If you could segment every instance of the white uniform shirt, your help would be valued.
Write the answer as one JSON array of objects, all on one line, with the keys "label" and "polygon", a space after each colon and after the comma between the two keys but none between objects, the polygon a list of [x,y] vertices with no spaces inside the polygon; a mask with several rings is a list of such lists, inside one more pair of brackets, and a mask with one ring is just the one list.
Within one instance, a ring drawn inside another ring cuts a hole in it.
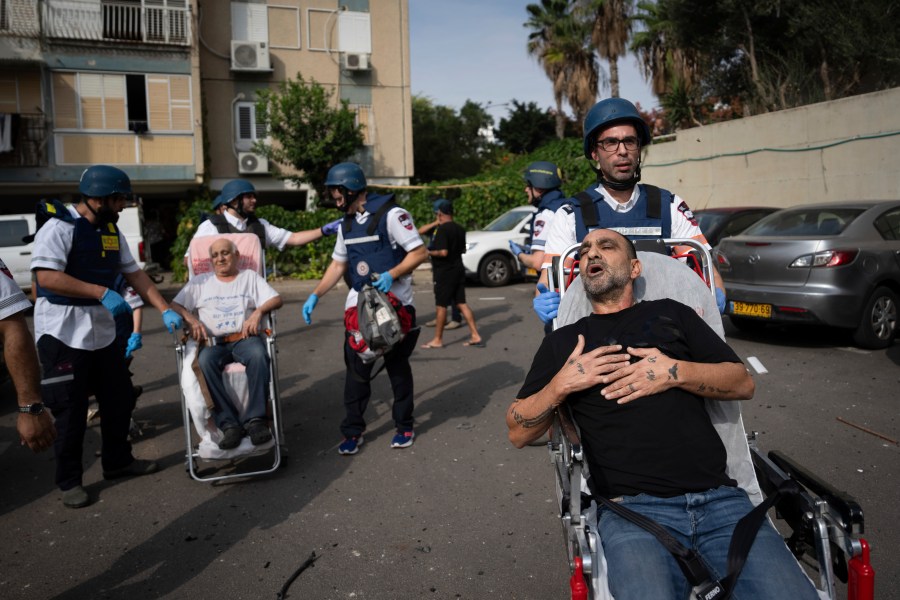
[{"label": "white uniform shirt", "polygon": [[226,282],[218,279],[214,273],[206,273],[193,277],[176,296],[174,302],[183,306],[188,310],[196,313],[210,335],[220,337],[241,331],[245,321],[254,310],[272,298],[278,296],[278,292],[253,270],[241,270],[234,280]]},{"label": "white uniform shirt", "polygon": [[[105,348],[115,340],[115,324],[113,316],[102,304],[83,306],[53,304],[45,298],[38,298],[35,305],[34,316],[35,337],[38,341],[42,335],[50,335],[69,347],[84,350],[95,350]],[[65,270],[74,235],[74,225],[52,217],[38,231],[34,241],[31,269]],[[124,237],[119,232],[119,272],[130,273],[140,269],[134,260]],[[75,218],[80,217],[74,207],[68,207]]]},{"label": "white uniform shirt", "polygon": [[[548,257],[560,255],[568,248],[577,243],[576,236],[576,219],[573,212],[560,208],[556,213],[550,225],[545,250]],[[689,238],[696,239],[711,249],[687,205],[679,196],[675,195],[673,201],[670,205],[671,217],[671,238]],[[636,185],[628,202],[621,204],[610,195],[603,185],[595,189],[602,194],[604,201],[618,213],[626,213],[633,209],[639,198],[639,186]],[[573,210],[581,210],[576,205]],[[615,226],[608,229],[616,230]]]},{"label": "white uniform shirt", "polygon": [[[424,244],[414,224],[410,214],[404,208],[396,207],[388,211],[386,215],[389,240],[392,248],[399,246],[403,248],[408,252]],[[413,305],[412,274],[407,274],[395,280],[389,291],[393,293],[405,305]],[[336,242],[332,256],[333,260],[346,263],[350,260],[343,236],[343,227],[339,227]],[[351,287],[345,302],[345,310],[358,305],[358,292]],[[372,215],[364,210],[363,214],[357,213],[355,217],[357,223],[365,224]]]},{"label": "white uniform shirt", "polygon": [[31,307],[31,303],[15,282],[11,273],[1,259],[0,261],[0,320],[7,318]]},{"label": "white uniform shirt", "polygon": [[[264,229],[267,246],[283,250],[292,232],[275,226],[264,219],[258,219]],[[199,225],[193,237],[219,235],[217,228],[211,221],[206,220]],[[246,232],[247,228],[246,221],[226,211],[223,214],[228,223],[230,224],[240,233]]]}]

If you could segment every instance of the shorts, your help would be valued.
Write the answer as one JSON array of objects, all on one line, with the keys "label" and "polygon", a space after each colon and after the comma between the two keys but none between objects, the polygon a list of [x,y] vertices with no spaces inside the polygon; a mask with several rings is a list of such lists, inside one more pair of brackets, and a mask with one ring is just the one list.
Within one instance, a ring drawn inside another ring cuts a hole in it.
[{"label": "shorts", "polygon": [[453,270],[444,272],[440,271],[433,273],[435,302],[435,306],[450,306],[466,303],[465,290],[465,273],[464,269],[455,269]]}]

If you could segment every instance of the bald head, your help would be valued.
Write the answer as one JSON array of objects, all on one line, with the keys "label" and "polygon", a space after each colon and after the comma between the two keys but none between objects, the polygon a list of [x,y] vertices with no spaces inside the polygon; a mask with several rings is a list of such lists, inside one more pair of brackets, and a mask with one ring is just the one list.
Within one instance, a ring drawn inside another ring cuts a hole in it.
[{"label": "bald head", "polygon": [[209,255],[212,262],[214,272],[220,277],[230,277],[238,274],[238,266],[239,252],[234,242],[228,239],[223,238],[215,240],[210,246],[209,251]]}]

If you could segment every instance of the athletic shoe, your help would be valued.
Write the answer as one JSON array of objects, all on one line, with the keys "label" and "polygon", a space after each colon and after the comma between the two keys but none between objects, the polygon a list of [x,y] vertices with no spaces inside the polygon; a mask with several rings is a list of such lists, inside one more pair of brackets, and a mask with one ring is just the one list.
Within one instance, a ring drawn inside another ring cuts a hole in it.
[{"label": "athletic shoe", "polygon": [[451,330],[459,328],[462,326],[460,322],[451,320],[445,325],[444,329],[447,330]]},{"label": "athletic shoe", "polygon": [[340,455],[352,455],[358,452],[359,448],[364,442],[363,435],[345,438],[339,446],[338,451]]},{"label": "athletic shoe", "polygon": [[415,435],[411,429],[410,431],[398,432],[393,438],[391,444],[391,448],[405,448],[411,446],[413,442]]},{"label": "athletic shoe", "polygon": [[63,491],[62,499],[63,503],[66,507],[75,509],[84,507],[90,505],[90,497],[84,488],[80,484],[70,489]]},{"label": "athletic shoe", "polygon": [[272,434],[264,419],[251,419],[247,424],[246,429],[251,441],[254,446],[258,446],[264,444],[272,439]]},{"label": "athletic shoe", "polygon": [[424,324],[428,327],[435,327],[437,322],[437,320],[435,319],[433,319]]}]

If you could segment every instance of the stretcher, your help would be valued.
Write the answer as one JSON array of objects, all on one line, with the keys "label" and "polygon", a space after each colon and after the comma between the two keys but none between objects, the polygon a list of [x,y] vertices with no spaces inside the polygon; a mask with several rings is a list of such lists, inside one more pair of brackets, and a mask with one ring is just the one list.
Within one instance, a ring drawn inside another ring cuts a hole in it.
[{"label": "stretcher", "polygon": [[[747,437],[740,412],[740,403],[706,399],[707,411],[728,452],[727,472],[757,505],[789,479],[799,484],[801,492],[781,497],[774,509],[777,524],[792,530],[786,542],[801,565],[813,560],[812,569],[818,573],[817,591],[821,599],[835,600],[835,580],[847,582],[847,600],[874,600],[874,577],[868,544],[861,536],[864,531],[863,512],[858,502],[849,494],[837,490],[782,453],[774,452],[765,455],[759,450],[755,434]],[[567,405],[563,404],[557,412],[550,433],[549,450],[555,478],[558,506],[571,575],[570,584],[573,599],[613,600],[608,584],[608,573],[597,526],[597,505],[591,497],[587,484],[589,473],[578,430]],[[692,240],[664,240],[666,246],[692,246],[691,253],[699,256],[700,278],[694,268],[657,251],[638,251],[643,267],[643,275],[634,282],[635,297],[637,301],[669,297],[691,307],[724,339],[724,329],[716,305],[714,291],[707,283],[713,281],[712,261],[706,248]],[[580,247],[575,244],[555,261],[548,279],[561,292],[561,302],[554,328],[574,322],[590,313],[591,309],[577,273],[577,264],[565,259]]]}]

